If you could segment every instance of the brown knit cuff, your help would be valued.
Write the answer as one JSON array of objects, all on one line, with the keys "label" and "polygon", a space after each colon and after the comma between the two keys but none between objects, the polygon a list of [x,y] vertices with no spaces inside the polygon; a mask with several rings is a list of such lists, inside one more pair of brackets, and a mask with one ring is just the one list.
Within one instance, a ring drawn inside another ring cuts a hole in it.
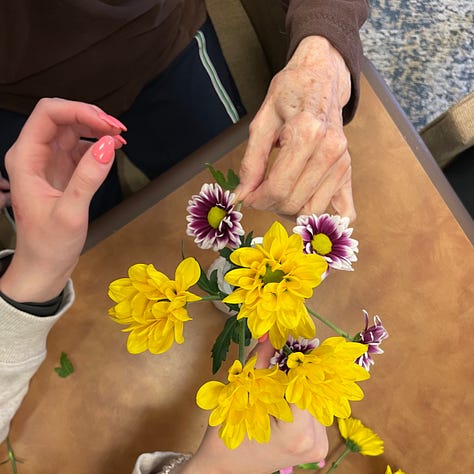
[{"label": "brown knit cuff", "polygon": [[326,1],[319,1],[313,0],[310,6],[308,1],[294,0],[290,3],[287,16],[286,26],[290,36],[290,41],[288,53],[289,59],[302,39],[308,36],[316,35],[325,37],[342,56],[351,74],[351,96],[343,111],[344,124],[348,123],[354,116],[358,103],[360,91],[360,62],[362,55],[362,48],[359,31],[368,14],[368,6],[365,0],[350,0],[340,1],[336,0]]}]

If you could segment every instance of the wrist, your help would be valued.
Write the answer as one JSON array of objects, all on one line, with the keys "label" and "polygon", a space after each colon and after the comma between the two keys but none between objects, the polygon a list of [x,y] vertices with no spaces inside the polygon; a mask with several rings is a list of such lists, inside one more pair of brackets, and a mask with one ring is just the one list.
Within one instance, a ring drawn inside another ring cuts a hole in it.
[{"label": "wrist", "polygon": [[342,56],[336,48],[324,36],[307,36],[301,40],[293,55],[288,63],[288,67],[299,69],[306,69],[314,71],[323,70],[326,75],[331,79],[337,81],[338,96],[340,106],[343,107],[349,101],[351,94],[351,76],[350,71]]},{"label": "wrist", "polygon": [[0,277],[0,292],[4,294],[7,298],[19,303],[46,303],[58,297],[64,289],[70,276],[69,273],[65,274],[57,275],[40,265],[26,265],[18,259],[15,253],[8,267]]}]

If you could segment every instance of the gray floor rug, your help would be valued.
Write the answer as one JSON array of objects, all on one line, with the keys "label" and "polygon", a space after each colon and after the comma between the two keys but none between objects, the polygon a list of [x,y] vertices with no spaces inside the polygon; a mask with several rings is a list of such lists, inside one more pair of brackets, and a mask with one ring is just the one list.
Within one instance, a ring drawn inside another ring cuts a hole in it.
[{"label": "gray floor rug", "polygon": [[420,130],[427,124],[474,89],[474,0],[370,0],[371,10],[370,16],[361,32],[365,54],[373,63],[389,86],[416,129]]}]

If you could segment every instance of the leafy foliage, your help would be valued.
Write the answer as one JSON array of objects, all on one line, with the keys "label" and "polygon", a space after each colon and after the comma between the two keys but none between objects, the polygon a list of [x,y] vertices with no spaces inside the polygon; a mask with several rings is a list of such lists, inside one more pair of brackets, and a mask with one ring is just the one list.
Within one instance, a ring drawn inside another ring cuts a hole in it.
[{"label": "leafy foliage", "polygon": [[234,335],[234,331],[238,331],[239,322],[237,319],[237,314],[228,318],[224,326],[223,330],[217,338],[213,346],[211,351],[213,363],[212,366],[212,371],[214,375],[218,371],[222,364],[226,359],[228,351]]},{"label": "leafy foliage", "polygon": [[240,181],[238,176],[231,168],[227,172],[227,177],[220,171],[215,169],[209,162],[205,164],[211,173],[217,183],[225,190],[234,191]]},{"label": "leafy foliage", "polygon": [[54,369],[59,376],[63,378],[64,378],[70,375],[74,372],[74,368],[66,353],[62,351],[60,358],[60,367],[57,367]]},{"label": "leafy foliage", "polygon": [[201,267],[201,274],[199,279],[197,283],[200,288],[207,293],[211,295],[219,295],[222,293],[219,289],[217,279],[217,269],[212,272],[209,279],[204,269]]}]

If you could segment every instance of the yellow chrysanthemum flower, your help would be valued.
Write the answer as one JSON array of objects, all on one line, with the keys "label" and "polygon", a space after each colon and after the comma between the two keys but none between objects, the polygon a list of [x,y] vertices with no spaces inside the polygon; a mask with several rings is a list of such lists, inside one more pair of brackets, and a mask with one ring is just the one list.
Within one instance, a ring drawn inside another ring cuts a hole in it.
[{"label": "yellow chrysanthemum flower", "polygon": [[175,273],[175,280],[171,280],[164,274],[156,270],[152,264],[137,264],[130,267],[127,278],[122,278],[110,283],[108,296],[118,304],[108,310],[113,320],[121,324],[129,325],[122,331],[130,333],[127,340],[127,348],[129,352],[134,354],[143,352],[147,350],[155,354],[162,353],[168,350],[175,340],[178,344],[184,343],[183,332],[183,323],[191,319],[186,309],[187,303],[200,300],[202,298],[186,290],[199,280],[200,274],[200,266],[194,258],[186,258],[178,266]]},{"label": "yellow chrysanthemum flower", "polygon": [[255,369],[256,355],[243,366],[239,361],[235,361],[229,371],[227,385],[217,381],[206,382],[199,390],[196,397],[198,406],[205,410],[212,410],[209,419],[209,426],[220,426],[219,434],[228,448],[234,449],[240,445],[246,434],[250,440],[254,439],[261,443],[268,442],[270,438],[270,415],[289,423],[293,420],[292,412],[284,397],[287,380],[286,374],[276,367],[269,369]]},{"label": "yellow chrysanthemum flower", "polygon": [[330,426],[333,422],[334,416],[345,418],[351,415],[349,400],[361,400],[364,396],[363,392],[356,382],[368,379],[370,375],[365,369],[354,363],[355,359],[367,350],[364,345],[353,342],[347,342],[343,337],[333,337],[327,339],[318,347],[307,354],[296,352],[289,355],[287,361],[289,382],[286,391],[286,398],[289,403],[293,403],[301,409],[307,410],[321,423],[326,426]]},{"label": "yellow chrysanthemum flower", "polygon": [[[387,467],[385,473],[386,474],[392,474],[392,472],[392,470],[390,466],[391,465],[387,465]],[[394,474],[406,474],[401,470],[399,469],[393,473]]]},{"label": "yellow chrysanthemum flower", "polygon": [[362,424],[360,420],[350,417],[345,419],[339,418],[338,421],[338,425],[341,436],[346,440],[346,446],[354,452],[369,456],[376,456],[382,454],[384,451],[384,444],[382,439],[370,429]]},{"label": "yellow chrysanthemum flower", "polygon": [[230,256],[231,261],[240,267],[225,274],[225,281],[238,288],[223,300],[227,303],[242,304],[238,318],[248,318],[248,326],[254,338],[259,338],[268,333],[273,346],[278,349],[284,346],[289,334],[296,338],[300,336],[311,340],[315,334],[315,326],[305,307],[305,300],[313,295],[313,288],[320,284],[322,276],[327,269],[327,263],[324,258],[316,254],[304,254],[301,236],[294,234],[290,236],[279,222],[275,221],[263,238],[263,243],[252,247],[243,247],[236,250]]}]

